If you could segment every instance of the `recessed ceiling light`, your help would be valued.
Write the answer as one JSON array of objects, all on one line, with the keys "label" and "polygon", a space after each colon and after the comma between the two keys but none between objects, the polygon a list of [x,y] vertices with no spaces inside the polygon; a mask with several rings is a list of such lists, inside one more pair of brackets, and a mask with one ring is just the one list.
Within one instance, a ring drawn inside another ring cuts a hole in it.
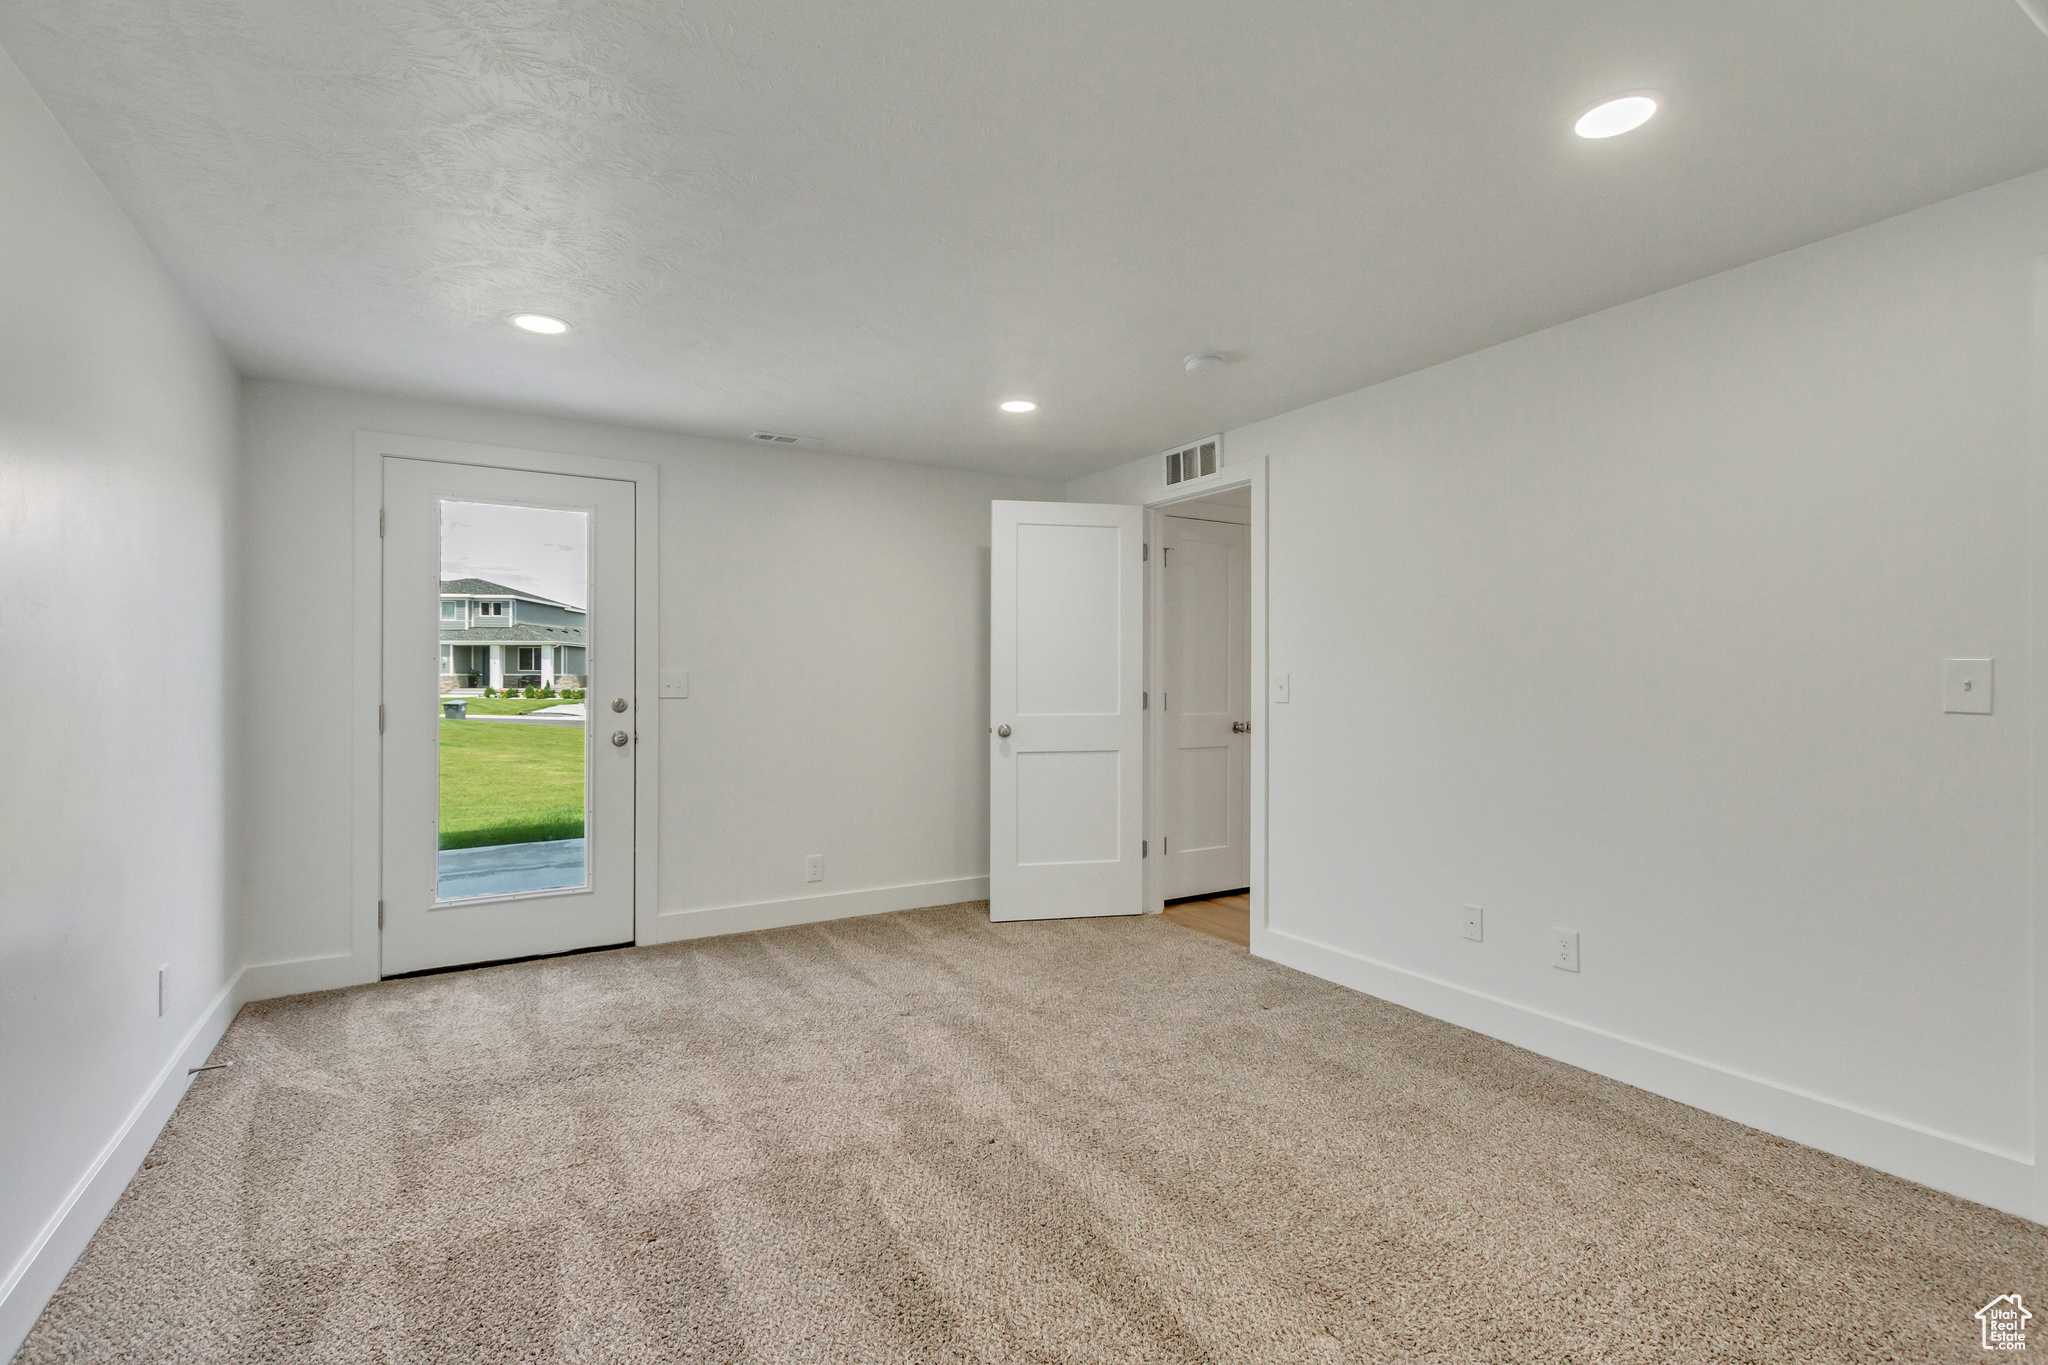
[{"label": "recessed ceiling light", "polygon": [[1575,122],[1574,130],[1581,138],[1602,139],[1628,132],[1643,125],[1659,111],[1664,100],[1662,95],[1651,91],[1638,91],[1606,100],[1584,111]]},{"label": "recessed ceiling light", "polygon": [[1008,413],[1018,414],[1027,413],[1035,410],[1037,404],[1031,400],[1015,399],[1000,403],[1001,410]]},{"label": "recessed ceiling light", "polygon": [[510,321],[514,326],[529,332],[547,335],[557,335],[570,331],[569,324],[560,319],[551,316],[531,313],[523,313],[511,316]]}]

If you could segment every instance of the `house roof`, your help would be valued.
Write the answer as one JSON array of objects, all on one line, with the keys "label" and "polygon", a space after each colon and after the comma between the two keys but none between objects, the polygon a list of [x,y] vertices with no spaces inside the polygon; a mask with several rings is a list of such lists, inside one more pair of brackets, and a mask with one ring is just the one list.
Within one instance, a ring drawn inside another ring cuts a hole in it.
[{"label": "house roof", "polygon": [[561,602],[478,578],[462,578],[453,580],[441,580],[441,596],[510,597],[581,613],[583,609]]},{"label": "house roof", "polygon": [[477,645],[485,644],[571,645],[584,646],[586,632],[580,628],[522,624],[504,626],[489,626],[442,630],[440,636],[441,643]]}]

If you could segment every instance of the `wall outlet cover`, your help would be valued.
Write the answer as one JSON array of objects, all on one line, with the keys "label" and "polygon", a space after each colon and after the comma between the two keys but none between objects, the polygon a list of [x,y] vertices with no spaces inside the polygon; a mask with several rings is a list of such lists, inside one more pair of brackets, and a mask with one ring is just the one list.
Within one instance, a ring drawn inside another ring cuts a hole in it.
[{"label": "wall outlet cover", "polygon": [[1580,969],[1579,932],[1553,928],[1553,942],[1552,965],[1560,970],[1577,973]]},{"label": "wall outlet cover", "polygon": [[1290,702],[1291,692],[1291,673],[1273,673],[1272,678],[1272,702],[1280,704],[1286,704]]},{"label": "wall outlet cover", "polygon": [[806,857],[806,882],[820,882],[824,879],[823,854],[814,854]]}]

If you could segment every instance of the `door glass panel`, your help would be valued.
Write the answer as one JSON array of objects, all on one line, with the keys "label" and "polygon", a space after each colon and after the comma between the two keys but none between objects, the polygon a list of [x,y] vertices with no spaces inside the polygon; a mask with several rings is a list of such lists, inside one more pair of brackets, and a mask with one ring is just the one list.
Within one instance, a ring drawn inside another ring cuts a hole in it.
[{"label": "door glass panel", "polygon": [[440,505],[441,602],[478,603],[442,616],[440,634],[445,664],[440,680],[437,902],[586,887],[588,755],[584,668],[588,653],[589,513],[579,511],[443,500]]}]

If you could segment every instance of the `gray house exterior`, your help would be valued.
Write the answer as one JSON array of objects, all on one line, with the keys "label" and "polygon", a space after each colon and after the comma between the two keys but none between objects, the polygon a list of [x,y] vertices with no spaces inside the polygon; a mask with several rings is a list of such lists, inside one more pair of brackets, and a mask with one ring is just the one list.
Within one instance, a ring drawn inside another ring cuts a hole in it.
[{"label": "gray house exterior", "polygon": [[500,689],[550,686],[580,688],[586,686],[586,611],[482,579],[466,578],[441,582],[440,687],[442,694],[477,691],[486,686]]}]

